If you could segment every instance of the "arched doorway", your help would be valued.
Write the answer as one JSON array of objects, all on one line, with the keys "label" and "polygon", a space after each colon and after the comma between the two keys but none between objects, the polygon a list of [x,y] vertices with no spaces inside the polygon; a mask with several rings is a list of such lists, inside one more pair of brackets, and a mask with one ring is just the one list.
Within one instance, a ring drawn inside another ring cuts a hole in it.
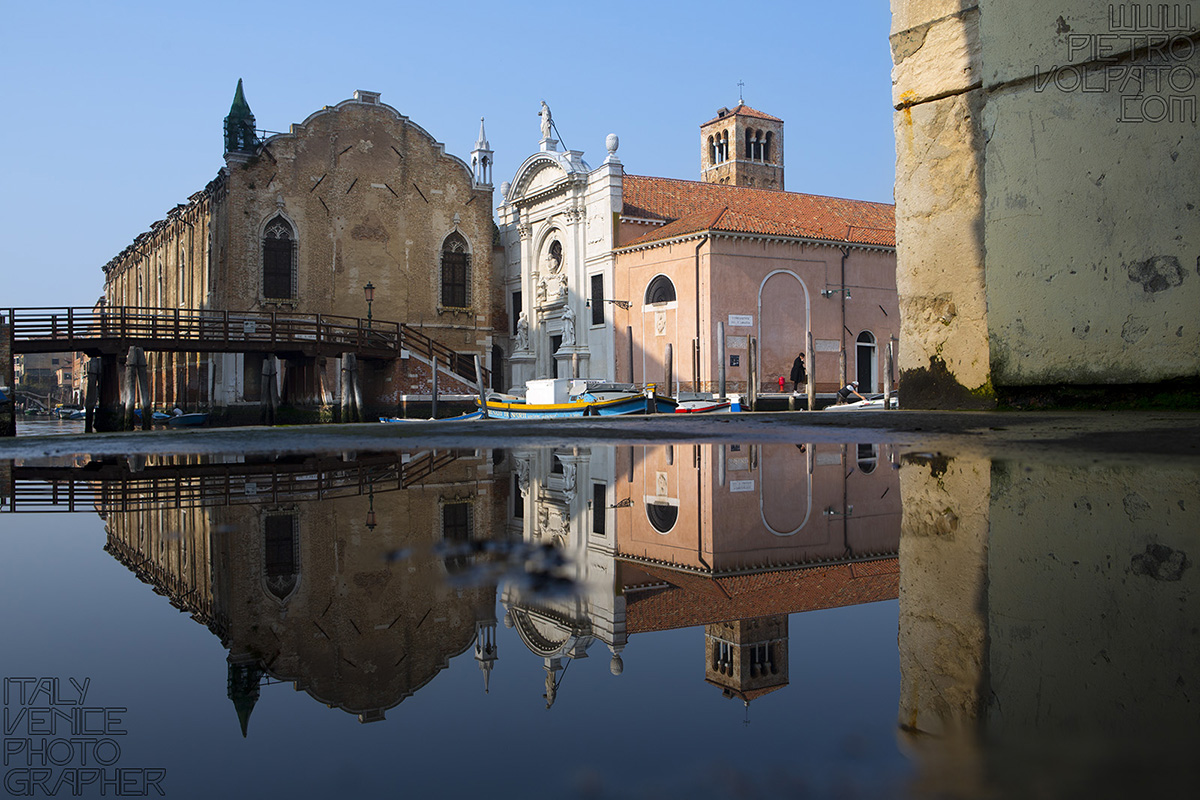
[{"label": "arched doorway", "polygon": [[859,383],[859,391],[864,394],[877,391],[877,372],[876,341],[874,335],[868,331],[863,331],[858,335],[856,343],[856,378]]},{"label": "arched doorway", "polygon": [[[758,325],[759,357],[758,364],[759,384],[765,391],[777,391],[779,376],[785,378],[785,385],[790,391],[791,383],[787,381],[793,363],[798,353],[805,351],[807,337],[809,304],[804,285],[796,274],[785,270],[778,270],[768,275],[759,288],[759,316]],[[809,356],[809,371],[815,369]]]}]

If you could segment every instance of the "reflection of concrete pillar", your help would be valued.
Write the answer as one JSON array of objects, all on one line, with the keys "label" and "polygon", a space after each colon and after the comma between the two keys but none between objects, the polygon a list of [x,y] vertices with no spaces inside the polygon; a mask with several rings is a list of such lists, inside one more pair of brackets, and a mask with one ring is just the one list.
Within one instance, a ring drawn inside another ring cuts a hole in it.
[{"label": "reflection of concrete pillar", "polygon": [[943,788],[966,789],[982,780],[976,738],[981,720],[987,651],[986,624],[986,581],[990,479],[990,461],[981,457],[949,458],[938,456],[927,459],[908,458],[901,467],[900,481],[903,510],[900,545],[899,645],[901,673],[899,726],[924,767],[921,774],[950,782]]},{"label": "reflection of concrete pillar", "polygon": [[[1200,615],[1200,572],[1195,567],[1200,526],[1200,471],[1193,466],[1134,467],[1031,463],[996,464],[993,470],[987,601],[989,647],[988,738],[1009,747],[1050,748],[1070,740],[1078,750],[1068,755],[1082,760],[1079,774],[1146,770],[1145,753],[1153,753],[1151,772],[1164,777],[1194,762],[1194,746],[1200,738],[1200,717],[1196,713],[1196,665],[1200,663],[1200,639],[1195,624]],[[1168,796],[1174,792],[1147,790],[1147,796]]]}]

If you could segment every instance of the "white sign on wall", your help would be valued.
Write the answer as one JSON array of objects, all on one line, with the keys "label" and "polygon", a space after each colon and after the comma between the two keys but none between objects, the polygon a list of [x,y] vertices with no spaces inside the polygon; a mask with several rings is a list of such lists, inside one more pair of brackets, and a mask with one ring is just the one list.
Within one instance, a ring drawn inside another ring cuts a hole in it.
[{"label": "white sign on wall", "polygon": [[731,327],[753,327],[753,315],[742,315],[730,314],[728,317],[728,325]]},{"label": "white sign on wall", "polygon": [[754,491],[755,484],[754,480],[737,480],[729,482],[729,488],[730,492],[749,492]]},{"label": "white sign on wall", "polygon": [[814,350],[818,352],[838,352],[840,349],[840,342],[836,340],[818,339],[814,341]]}]

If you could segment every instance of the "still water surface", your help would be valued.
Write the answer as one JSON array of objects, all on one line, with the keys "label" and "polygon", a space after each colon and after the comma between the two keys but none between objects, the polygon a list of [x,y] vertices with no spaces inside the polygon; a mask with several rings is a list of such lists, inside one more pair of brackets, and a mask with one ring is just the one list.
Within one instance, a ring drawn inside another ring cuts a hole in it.
[{"label": "still water surface", "polygon": [[[468,797],[836,797],[1171,796],[1197,777],[1190,755],[1198,739],[1197,540],[1200,469],[1189,462],[1114,468],[907,453],[887,444],[745,444],[574,447],[261,457],[239,455],[0,463],[0,589],[5,687],[5,788],[11,795],[101,796],[101,781],[123,779],[122,792],[172,797]],[[86,718],[72,716],[79,705],[109,711]]]}]

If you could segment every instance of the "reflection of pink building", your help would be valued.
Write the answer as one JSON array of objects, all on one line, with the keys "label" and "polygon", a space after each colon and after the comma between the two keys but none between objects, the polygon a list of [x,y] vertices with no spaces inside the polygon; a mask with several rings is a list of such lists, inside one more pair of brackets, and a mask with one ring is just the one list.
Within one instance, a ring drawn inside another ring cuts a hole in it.
[{"label": "reflection of pink building", "polygon": [[622,559],[642,565],[674,569],[707,576],[727,576],[749,572],[895,556],[898,551],[900,516],[898,474],[877,445],[720,445],[646,446],[623,452],[622,457],[632,457],[628,490],[632,506],[619,510],[617,551]]}]

